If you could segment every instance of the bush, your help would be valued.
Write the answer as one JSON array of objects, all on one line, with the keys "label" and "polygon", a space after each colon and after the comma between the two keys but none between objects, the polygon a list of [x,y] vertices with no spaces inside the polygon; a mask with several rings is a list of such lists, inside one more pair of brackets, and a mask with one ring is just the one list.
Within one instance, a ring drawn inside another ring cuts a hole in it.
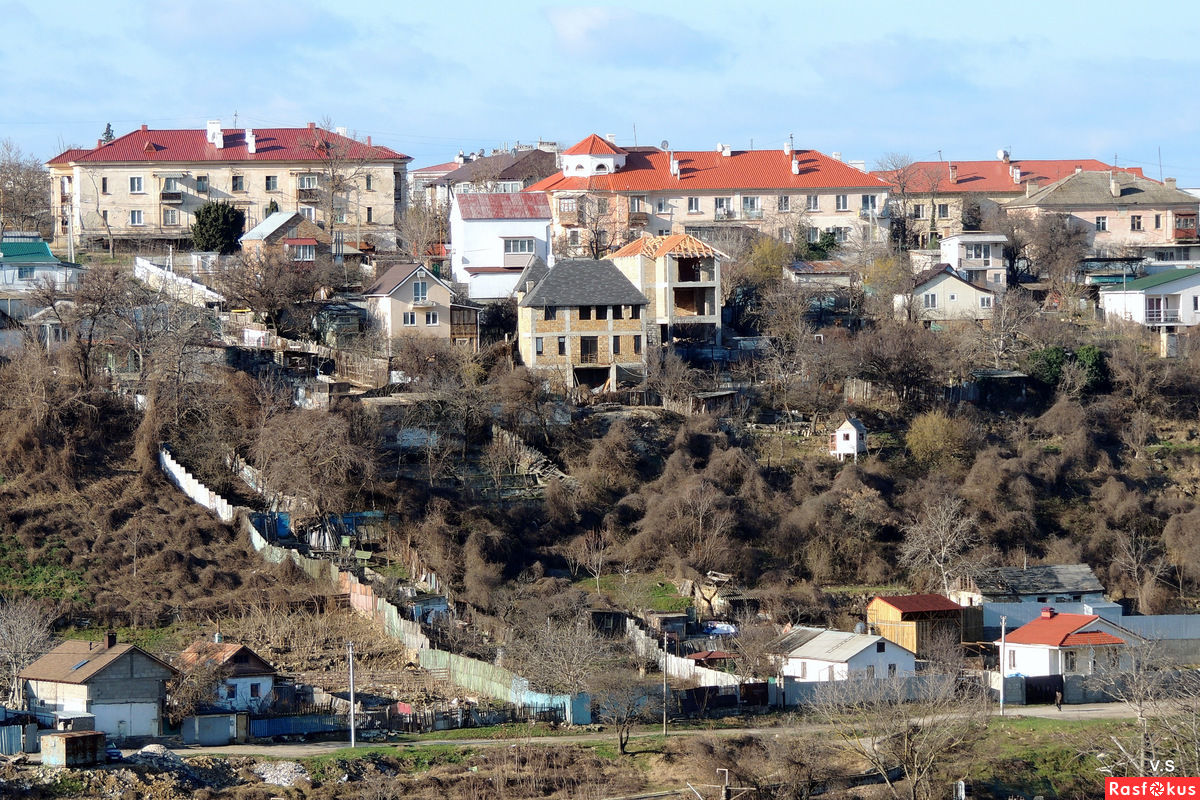
[{"label": "bush", "polygon": [[243,232],[245,223],[245,214],[242,210],[224,202],[208,202],[195,211],[195,221],[192,227],[193,242],[197,250],[218,252],[224,256],[236,251],[239,246],[239,239]]},{"label": "bush", "polygon": [[909,452],[916,461],[929,466],[935,466],[967,454],[972,436],[971,425],[967,420],[950,416],[940,410],[934,410],[920,415],[914,419],[905,438]]}]

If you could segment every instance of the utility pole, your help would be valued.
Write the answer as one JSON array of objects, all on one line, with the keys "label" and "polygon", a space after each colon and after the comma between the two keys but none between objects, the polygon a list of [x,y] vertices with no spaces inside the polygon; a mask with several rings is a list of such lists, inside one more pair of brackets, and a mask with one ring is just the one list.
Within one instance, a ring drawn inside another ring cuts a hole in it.
[{"label": "utility pole", "polygon": [[353,642],[348,640],[349,687],[350,717],[350,748],[356,747],[356,727],[355,704],[354,665],[354,657]]},{"label": "utility pole", "polygon": [[1006,646],[1005,642],[1006,638],[1006,625],[1007,619],[1006,615],[1001,615],[1001,638],[999,672],[1000,678],[999,698],[1000,702],[1000,715],[1004,717],[1005,695],[1005,672]]},{"label": "utility pole", "polygon": [[667,634],[664,627],[663,634],[663,648],[662,675],[663,679],[662,694],[663,709],[662,718],[662,734],[664,738],[664,747],[666,741],[667,731],[668,697],[667,674],[668,655],[667,646]]}]

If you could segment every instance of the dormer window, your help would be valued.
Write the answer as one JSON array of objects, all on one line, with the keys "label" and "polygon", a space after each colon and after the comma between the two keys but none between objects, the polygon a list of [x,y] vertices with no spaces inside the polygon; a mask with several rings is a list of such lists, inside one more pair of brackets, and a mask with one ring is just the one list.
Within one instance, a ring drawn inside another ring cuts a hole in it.
[{"label": "dormer window", "polygon": [[606,173],[607,169],[606,164],[601,163],[596,166],[596,173]]}]

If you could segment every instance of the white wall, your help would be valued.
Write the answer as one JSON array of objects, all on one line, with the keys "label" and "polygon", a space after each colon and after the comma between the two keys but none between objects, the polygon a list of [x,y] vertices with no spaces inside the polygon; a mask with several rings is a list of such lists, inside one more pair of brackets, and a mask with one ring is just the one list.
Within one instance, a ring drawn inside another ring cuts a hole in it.
[{"label": "white wall", "polygon": [[504,267],[504,238],[534,238],[534,255],[549,263],[549,239],[550,219],[505,219],[467,220],[462,219],[456,198],[452,203],[450,217],[451,263],[455,282],[469,283],[469,278],[464,267]]},{"label": "white wall", "polygon": [[[256,709],[269,703],[268,697],[273,690],[273,676],[267,675],[260,676],[232,677],[225,679],[219,695],[219,704],[241,711]],[[229,686],[236,686],[236,696],[231,700],[227,699],[228,695],[225,688]],[[251,696],[251,684],[259,684],[259,695],[256,699]]]},{"label": "white wall", "polygon": [[468,287],[469,299],[484,302],[507,297],[513,293],[521,273],[515,270],[503,273],[488,273],[469,275]]},{"label": "white wall", "polygon": [[129,736],[158,736],[160,732],[158,703],[115,703],[113,704],[94,704],[90,710],[95,716],[95,730],[106,732],[110,737]]},{"label": "white wall", "polygon": [[1000,653],[1002,671],[1005,676],[1016,674],[1028,676],[1043,676],[1057,674],[1057,654],[1051,647],[1043,646],[1005,644],[1004,651]]},{"label": "white wall", "polygon": [[872,644],[853,656],[846,662],[834,662],[816,659],[787,658],[781,670],[782,675],[804,681],[844,680],[851,674],[860,675],[873,668],[875,678],[888,678],[888,665],[895,664],[897,676],[911,675],[915,670],[915,656],[905,649],[889,641],[880,639],[884,646],[884,652],[877,652],[876,646]]}]

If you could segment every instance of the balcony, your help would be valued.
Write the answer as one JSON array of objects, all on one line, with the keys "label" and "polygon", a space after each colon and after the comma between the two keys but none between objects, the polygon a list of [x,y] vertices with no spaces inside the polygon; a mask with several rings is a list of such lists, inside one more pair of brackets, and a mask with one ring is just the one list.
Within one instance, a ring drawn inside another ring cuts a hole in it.
[{"label": "balcony", "polygon": [[579,363],[586,364],[594,364],[599,363],[598,354],[595,352],[582,352],[579,357]]},{"label": "balcony", "polygon": [[647,212],[629,212],[629,226],[639,226],[643,227],[647,225],[649,220],[649,216]]},{"label": "balcony", "polygon": [[1180,313],[1178,309],[1147,309],[1146,314],[1146,324],[1150,325],[1161,324],[1177,324],[1181,323]]},{"label": "balcony", "polygon": [[578,210],[568,211],[564,211],[560,210],[558,216],[559,224],[565,226],[580,226],[584,224],[584,214]]},{"label": "balcony", "polygon": [[183,201],[183,193],[180,191],[167,191],[165,190],[160,193],[160,199],[163,204],[181,204]]},{"label": "balcony", "polygon": [[760,208],[742,208],[742,218],[748,220],[759,220],[763,219],[763,210]]},{"label": "balcony", "polygon": [[296,197],[298,202],[311,203],[319,202],[319,190],[316,188],[298,188],[296,191]]},{"label": "balcony", "polygon": [[736,219],[736,215],[733,209],[725,208],[717,208],[714,213],[714,219],[719,220],[729,220]]}]

